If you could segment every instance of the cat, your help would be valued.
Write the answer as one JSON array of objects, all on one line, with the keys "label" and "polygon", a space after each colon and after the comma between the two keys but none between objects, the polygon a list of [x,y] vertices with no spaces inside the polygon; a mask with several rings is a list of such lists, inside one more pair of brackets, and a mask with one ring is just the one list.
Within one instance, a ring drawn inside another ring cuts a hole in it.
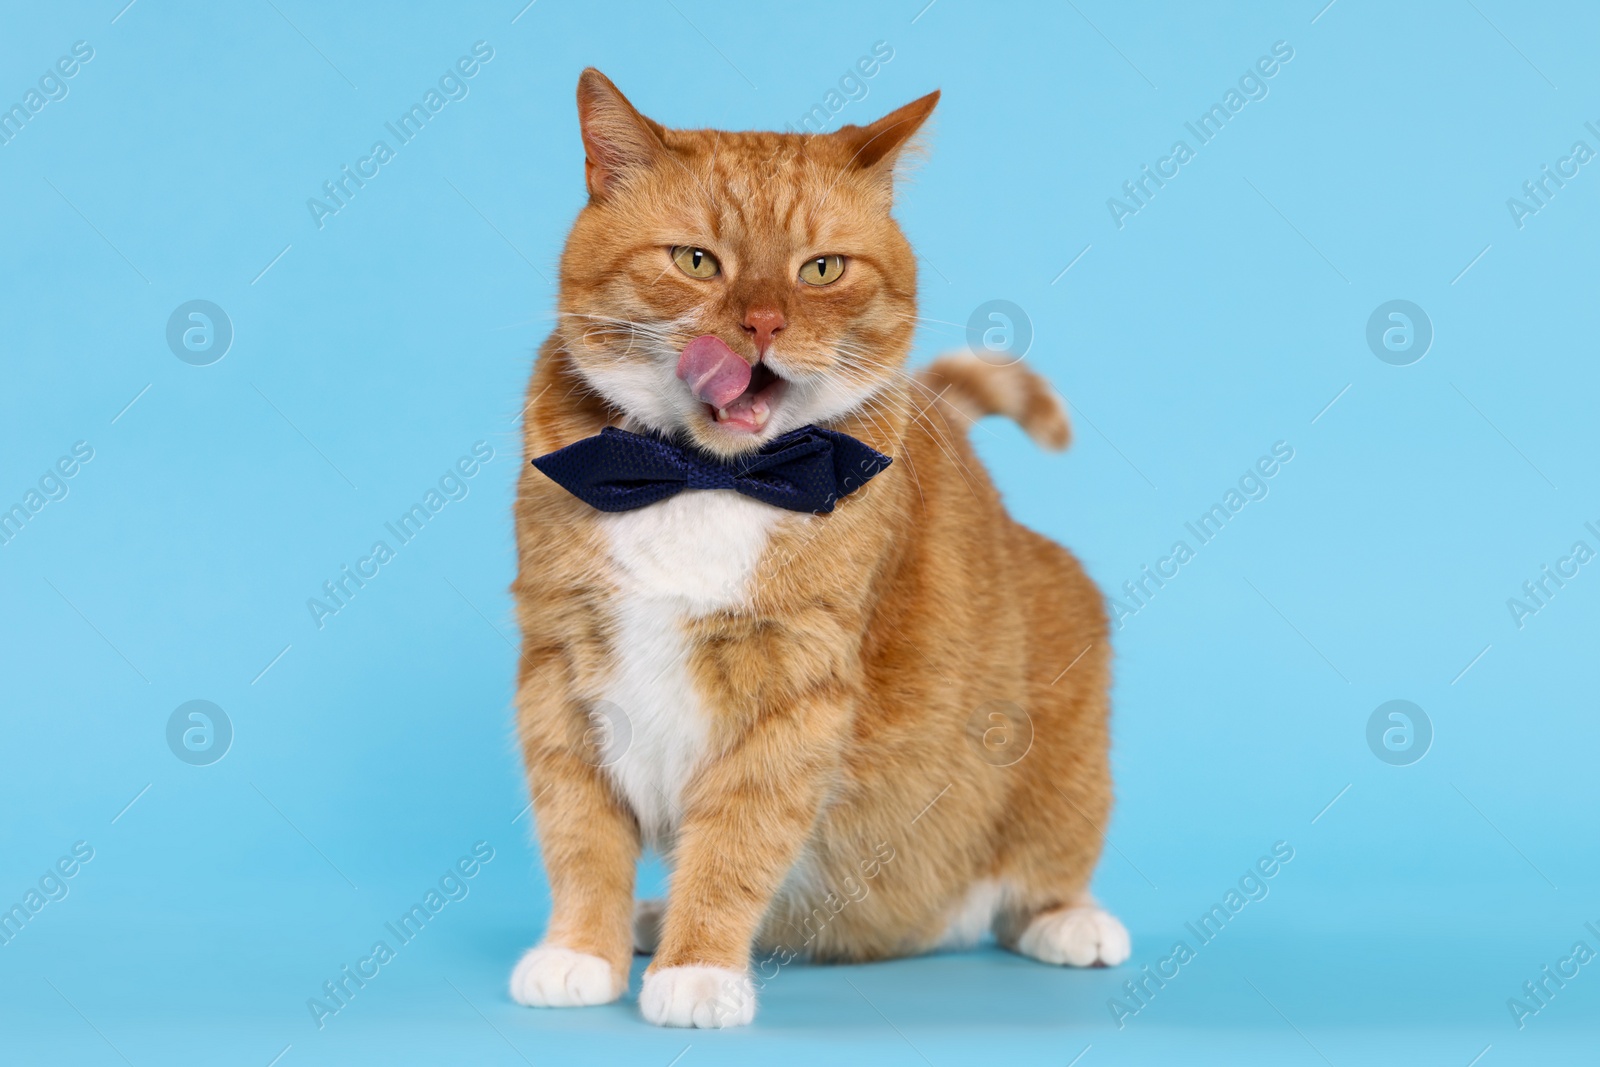
[{"label": "cat", "polygon": [[[940,97],[936,91],[870,124],[814,134],[669,129],[641,115],[601,72],[583,71],[577,94],[588,196],[561,255],[558,324],[539,352],[525,399],[524,455],[537,463],[578,442],[671,442],[706,463],[740,464],[809,426],[884,462],[816,507],[793,511],[727,488],[691,488],[629,510],[603,510],[525,464],[514,505],[519,568],[513,587],[523,637],[515,706],[552,908],[545,938],[515,965],[510,995],[527,1006],[611,1003],[627,991],[633,952],[653,953],[638,998],[643,1018],[658,1025],[717,1027],[751,1022],[757,983],[791,960],[868,961],[972,943],[987,931],[1013,951],[1054,965],[1118,965],[1130,952],[1127,930],[1087,894],[1110,811],[1108,624],[1099,591],[1069,551],[1011,520],[965,435],[974,418],[1003,413],[1047,448],[1065,448],[1070,430],[1062,400],[1028,368],[960,353],[913,375],[904,369],[917,320],[915,256],[890,211],[908,147]],[[635,864],[648,846],[671,865],[668,900],[634,903]]]}]

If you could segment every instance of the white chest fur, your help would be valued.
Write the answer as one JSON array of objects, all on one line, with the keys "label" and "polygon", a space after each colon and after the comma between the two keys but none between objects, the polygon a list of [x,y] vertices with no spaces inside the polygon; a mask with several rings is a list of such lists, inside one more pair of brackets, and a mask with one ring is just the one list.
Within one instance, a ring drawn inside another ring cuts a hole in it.
[{"label": "white chest fur", "polygon": [[687,625],[696,618],[746,602],[771,530],[785,513],[729,491],[689,491],[642,509],[606,516],[601,520],[619,593],[611,607],[615,638],[610,677],[601,696],[622,712],[621,721],[613,724],[604,758],[607,773],[635,812],[647,843],[656,843],[679,822],[684,787],[705,755],[710,723],[688,667]]}]

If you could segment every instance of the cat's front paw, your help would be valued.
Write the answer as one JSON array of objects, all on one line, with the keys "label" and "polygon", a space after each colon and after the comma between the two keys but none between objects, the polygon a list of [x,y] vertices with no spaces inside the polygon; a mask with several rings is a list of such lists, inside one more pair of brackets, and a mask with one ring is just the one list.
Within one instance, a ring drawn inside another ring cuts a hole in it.
[{"label": "cat's front paw", "polygon": [[722,1028],[749,1024],[754,1016],[756,1001],[755,990],[748,974],[720,967],[691,965],[665,968],[646,973],[639,1001],[644,1019],[654,1025],[705,1028]]},{"label": "cat's front paw", "polygon": [[1110,913],[1094,905],[1080,905],[1047,912],[1034,918],[1017,942],[1017,952],[1047,963],[1079,967],[1115,966],[1127,960],[1131,952],[1131,942],[1125,927]]},{"label": "cat's front paw", "polygon": [[609,963],[597,957],[558,946],[542,945],[527,951],[515,967],[510,982],[510,995],[517,1003],[532,1007],[566,1007],[599,1005],[616,1000],[625,989],[625,981],[618,982]]}]

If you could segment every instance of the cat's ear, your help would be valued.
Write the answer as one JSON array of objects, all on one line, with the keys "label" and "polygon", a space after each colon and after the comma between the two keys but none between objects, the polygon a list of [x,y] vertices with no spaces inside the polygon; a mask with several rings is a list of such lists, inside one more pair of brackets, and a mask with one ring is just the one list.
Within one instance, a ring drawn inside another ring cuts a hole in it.
[{"label": "cat's ear", "polygon": [[935,91],[902,107],[866,126],[848,125],[840,128],[834,135],[844,140],[852,150],[852,165],[861,169],[880,167],[887,171],[892,169],[895,158],[931,114],[940,97],[940,91]]},{"label": "cat's ear", "polygon": [[596,199],[604,197],[627,172],[652,165],[666,152],[662,139],[663,128],[638,112],[609,79],[595,68],[586,68],[579,77],[577,99],[580,128],[585,151],[585,173],[588,192]]}]

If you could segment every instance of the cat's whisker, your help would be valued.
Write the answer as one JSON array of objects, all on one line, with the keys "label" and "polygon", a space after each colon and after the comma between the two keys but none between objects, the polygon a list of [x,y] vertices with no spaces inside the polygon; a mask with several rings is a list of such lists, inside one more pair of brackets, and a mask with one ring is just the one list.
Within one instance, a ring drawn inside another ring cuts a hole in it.
[{"label": "cat's whisker", "polygon": [[[606,356],[614,362],[623,362],[634,356],[636,348],[647,358],[665,359],[682,346],[678,338],[682,324],[676,320],[661,325],[585,312],[562,312],[560,317],[593,323],[582,335],[585,343],[592,343],[598,347],[598,355]],[[605,343],[611,337],[626,337],[627,345],[620,352]]]}]

